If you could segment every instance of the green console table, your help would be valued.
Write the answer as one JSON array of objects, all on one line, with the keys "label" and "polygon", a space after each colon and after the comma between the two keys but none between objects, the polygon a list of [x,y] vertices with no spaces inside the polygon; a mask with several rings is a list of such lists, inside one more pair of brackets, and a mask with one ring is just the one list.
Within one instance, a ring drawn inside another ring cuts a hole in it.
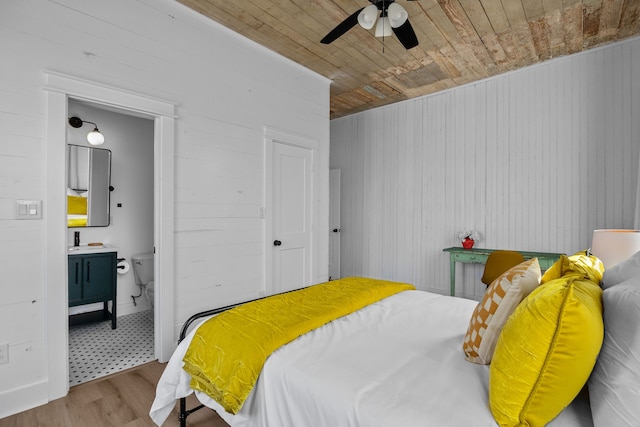
[{"label": "green console table", "polygon": [[[455,296],[455,262],[466,263],[476,263],[485,264],[488,256],[497,249],[489,249],[477,248],[465,249],[461,247],[451,247],[442,250],[449,253],[450,257],[450,292],[451,296]],[[541,270],[545,271],[557,261],[562,254],[560,253],[532,252],[524,251],[519,251],[525,259],[538,258]]]}]

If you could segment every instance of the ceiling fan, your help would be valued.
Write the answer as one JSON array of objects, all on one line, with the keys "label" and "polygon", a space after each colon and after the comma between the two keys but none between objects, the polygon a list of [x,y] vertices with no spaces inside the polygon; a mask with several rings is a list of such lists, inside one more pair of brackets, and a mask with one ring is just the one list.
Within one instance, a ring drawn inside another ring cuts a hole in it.
[{"label": "ceiling fan", "polygon": [[[418,45],[418,41],[415,33],[411,25],[408,20],[408,14],[404,8],[393,0],[368,0],[372,4],[362,8],[351,15],[339,24],[322,39],[321,43],[326,44],[330,44],[357,24],[368,30],[372,28],[377,21],[375,32],[375,37],[383,37],[390,36],[393,31],[399,40],[406,49],[412,48]],[[380,11],[380,18],[378,21],[378,11]]]}]

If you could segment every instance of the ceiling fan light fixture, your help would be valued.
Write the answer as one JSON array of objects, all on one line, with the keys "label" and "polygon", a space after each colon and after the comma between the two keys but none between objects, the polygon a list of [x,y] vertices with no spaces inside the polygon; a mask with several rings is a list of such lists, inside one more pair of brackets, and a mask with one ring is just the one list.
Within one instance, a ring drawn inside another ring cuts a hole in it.
[{"label": "ceiling fan light fixture", "polygon": [[388,6],[387,13],[391,28],[398,28],[406,22],[408,18],[408,14],[406,10],[400,5],[396,3],[392,3]]},{"label": "ceiling fan light fixture", "polygon": [[361,27],[368,30],[372,28],[376,22],[378,13],[378,10],[376,6],[372,4],[362,9],[358,16],[358,22]]},{"label": "ceiling fan light fixture", "polygon": [[375,31],[375,37],[388,37],[392,35],[392,28],[388,17],[386,16],[382,16],[378,21]]},{"label": "ceiling fan light fixture", "polygon": [[[342,21],[319,41],[323,44],[330,44],[350,30],[358,24],[367,30],[371,29],[375,26],[374,33],[376,37],[383,37],[395,35],[404,48],[409,49],[418,46],[418,40],[412,26],[409,21],[407,11],[401,6],[395,4],[395,0],[368,0],[371,4],[368,6],[358,9]],[[379,12],[379,19],[377,16]]]}]

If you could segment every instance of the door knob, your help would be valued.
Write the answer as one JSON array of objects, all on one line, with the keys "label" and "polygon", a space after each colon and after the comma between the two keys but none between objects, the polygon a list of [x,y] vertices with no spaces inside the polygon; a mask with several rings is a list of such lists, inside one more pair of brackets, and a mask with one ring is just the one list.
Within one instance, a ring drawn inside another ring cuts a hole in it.
[{"label": "door knob", "polygon": [[278,240],[274,240],[274,243],[273,241],[274,246],[279,246],[283,243],[282,242]]},{"label": "door knob", "polygon": [[340,229],[336,228],[334,229],[333,230],[334,233],[340,232]]}]

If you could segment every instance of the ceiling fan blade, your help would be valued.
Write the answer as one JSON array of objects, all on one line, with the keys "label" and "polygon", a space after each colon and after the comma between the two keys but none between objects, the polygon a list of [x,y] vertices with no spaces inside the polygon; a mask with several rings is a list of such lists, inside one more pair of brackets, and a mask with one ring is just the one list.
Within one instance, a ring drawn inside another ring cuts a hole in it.
[{"label": "ceiling fan blade", "polygon": [[339,24],[322,39],[320,43],[326,44],[330,44],[349,30],[357,24],[358,24],[358,16],[364,8],[361,8],[343,21]]},{"label": "ceiling fan blade", "polygon": [[416,35],[408,19],[400,26],[396,28],[392,28],[394,32],[398,39],[406,49],[410,49],[418,45],[418,40]]}]

